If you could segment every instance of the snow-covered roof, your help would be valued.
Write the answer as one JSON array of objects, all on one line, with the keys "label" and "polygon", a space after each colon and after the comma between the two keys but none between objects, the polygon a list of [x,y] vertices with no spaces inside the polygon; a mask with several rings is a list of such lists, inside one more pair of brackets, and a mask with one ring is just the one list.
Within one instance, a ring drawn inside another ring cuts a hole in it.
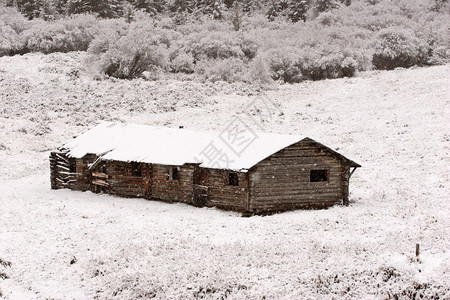
[{"label": "snow-covered roof", "polygon": [[238,130],[231,128],[222,132],[195,131],[187,129],[179,129],[132,124],[103,122],[65,144],[60,148],[67,150],[70,157],[81,158],[87,154],[96,154],[107,160],[127,161],[180,166],[186,163],[201,163],[201,167],[237,170],[245,170],[251,168],[259,162],[282,149],[304,139],[303,136],[254,132],[249,129],[243,130]]}]

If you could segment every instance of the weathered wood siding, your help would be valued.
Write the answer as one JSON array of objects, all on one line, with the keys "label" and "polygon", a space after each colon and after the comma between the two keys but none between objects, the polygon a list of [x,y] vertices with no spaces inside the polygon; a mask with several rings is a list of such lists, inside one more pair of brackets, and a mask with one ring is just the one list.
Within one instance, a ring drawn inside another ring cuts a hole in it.
[{"label": "weathered wood siding", "polygon": [[74,189],[84,191],[90,190],[91,188],[91,180],[89,168],[89,165],[93,163],[97,158],[97,156],[93,154],[88,154],[81,158],[77,158],[76,161],[77,183],[76,187],[74,187]]},{"label": "weathered wood siding", "polygon": [[127,162],[113,161],[103,161],[96,166],[93,171],[104,173],[108,177],[103,179],[99,178],[98,180],[107,184],[109,186],[99,186],[98,189],[104,192],[120,196],[129,197],[142,197],[146,196],[146,179],[148,179],[149,166],[146,164],[141,164],[141,176],[134,176],[132,173],[132,169],[131,164]]},{"label": "weathered wood siding", "polygon": [[247,207],[248,186],[247,173],[235,172],[238,176],[239,186],[234,186],[228,185],[228,177],[229,171],[216,169],[204,169],[206,173],[204,185],[208,186],[208,196],[206,205],[212,207],[216,207],[229,210],[242,211],[246,211]]},{"label": "weathered wood siding", "polygon": [[173,166],[159,165],[153,165],[151,176],[151,198],[154,198],[166,201],[173,202],[171,201],[178,202],[191,203],[192,199],[193,180],[194,166],[188,165],[179,167],[179,179],[173,180],[169,178],[169,170]]},{"label": "weathered wood siding", "polygon": [[97,165],[93,171],[98,172],[102,178],[97,179],[102,183],[96,190],[115,195],[129,197],[142,197],[150,199],[156,199],[171,202],[177,202],[192,203],[192,186],[194,166],[188,165],[179,167],[179,178],[175,180],[170,179],[169,171],[173,166],[141,163],[141,176],[137,176],[133,174],[131,163],[127,162],[115,161],[107,160],[109,161],[103,161]]},{"label": "weathered wood siding", "polygon": [[[52,189],[68,188],[74,190],[78,190],[85,191],[91,189],[90,180],[90,176],[88,164],[92,163],[98,157],[89,154],[82,158],[70,158],[63,152],[50,152],[50,164],[51,186]],[[70,166],[72,163],[75,167],[74,172],[70,170]]]},{"label": "weathered wood siding", "polygon": [[[303,141],[286,148],[257,164],[255,167],[250,170],[250,211],[257,213],[287,210],[305,207],[327,207],[342,202],[344,194],[343,173],[344,167],[341,160],[330,154],[330,152],[323,149],[313,142],[307,141]],[[322,182],[310,182],[310,170],[317,170],[324,169],[328,170],[328,181]]]}]

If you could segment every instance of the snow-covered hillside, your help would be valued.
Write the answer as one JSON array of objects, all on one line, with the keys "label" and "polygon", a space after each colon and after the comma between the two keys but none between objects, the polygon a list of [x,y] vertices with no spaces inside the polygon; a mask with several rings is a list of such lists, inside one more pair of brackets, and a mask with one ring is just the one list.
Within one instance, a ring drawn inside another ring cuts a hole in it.
[{"label": "snow-covered hillside", "polygon": [[[242,84],[204,83],[189,77],[152,81],[93,80],[81,65],[83,53],[45,55],[37,54],[0,58],[0,298],[13,299],[157,298],[168,299],[222,298],[237,299],[304,299],[333,298],[378,299],[450,297],[449,206],[449,66],[362,73],[358,77],[281,86],[266,93],[270,98],[280,105],[281,111],[263,123],[265,131],[306,135],[335,149],[362,165],[352,177],[350,184],[350,206],[319,210],[303,210],[262,217],[243,218],[231,212],[137,199],[129,199],[64,190],[50,190],[48,152],[93,125],[99,119],[195,129],[221,130],[251,102],[260,91]],[[415,256],[416,243],[421,244],[419,261]]]}]

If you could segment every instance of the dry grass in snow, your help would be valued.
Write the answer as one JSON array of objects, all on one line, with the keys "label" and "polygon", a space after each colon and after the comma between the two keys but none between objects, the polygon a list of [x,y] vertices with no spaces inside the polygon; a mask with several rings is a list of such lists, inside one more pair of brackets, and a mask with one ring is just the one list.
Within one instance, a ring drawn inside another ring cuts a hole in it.
[{"label": "dry grass in snow", "polygon": [[[170,79],[154,82],[143,81],[91,80],[80,64],[83,53],[31,55],[0,58],[0,167],[2,171],[0,185],[0,295],[7,299],[37,298],[42,299],[92,298],[107,299],[157,298],[168,299],[224,298],[235,299],[305,299],[330,298],[379,299],[449,298],[450,280],[448,178],[449,66],[364,73],[355,78],[285,85],[268,92],[269,97],[280,104],[283,113],[264,123],[267,131],[307,135],[334,148],[363,165],[353,176],[350,185],[352,205],[324,210],[302,210],[263,217],[241,218],[237,213],[136,199],[129,199],[64,190],[50,190],[48,156],[50,150],[100,119],[199,129],[221,129],[248,104],[259,91],[254,88],[239,85]],[[416,242],[422,247],[418,262],[414,254]]]}]

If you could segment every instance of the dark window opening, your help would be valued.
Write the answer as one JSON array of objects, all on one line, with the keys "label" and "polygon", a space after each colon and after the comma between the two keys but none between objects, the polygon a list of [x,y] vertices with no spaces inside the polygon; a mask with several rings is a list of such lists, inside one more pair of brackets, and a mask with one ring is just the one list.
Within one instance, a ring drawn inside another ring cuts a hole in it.
[{"label": "dark window opening", "polygon": [[72,158],[70,159],[69,160],[69,172],[72,173],[76,173],[76,160]]},{"label": "dark window opening", "polygon": [[102,167],[102,173],[106,173],[106,164],[103,164]]},{"label": "dark window opening", "polygon": [[228,185],[234,186],[238,186],[239,185],[239,181],[238,174],[234,173],[229,173],[228,176]]},{"label": "dark window opening", "polygon": [[141,165],[140,163],[136,162],[132,162],[131,165],[132,176],[140,177],[142,176]]},{"label": "dark window opening", "polygon": [[169,174],[169,178],[172,180],[178,180],[179,178],[179,168],[177,167],[172,167],[171,169],[170,167]]},{"label": "dark window opening", "polygon": [[310,170],[310,182],[321,182],[328,181],[328,174],[327,170]]}]

